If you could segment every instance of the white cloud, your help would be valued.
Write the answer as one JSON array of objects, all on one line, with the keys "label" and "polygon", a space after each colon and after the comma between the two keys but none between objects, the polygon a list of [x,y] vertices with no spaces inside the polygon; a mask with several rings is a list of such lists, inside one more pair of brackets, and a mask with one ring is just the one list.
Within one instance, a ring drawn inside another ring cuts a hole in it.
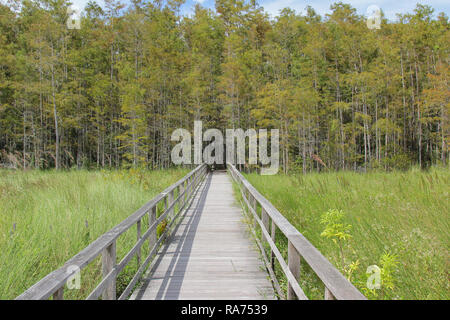
[{"label": "white cloud", "polygon": [[[70,0],[71,3],[72,1],[72,7],[83,10],[86,5],[89,1],[90,0]],[[97,2],[99,2],[98,0]],[[103,2],[102,0],[101,2]]]},{"label": "white cloud", "polygon": [[[365,15],[368,7],[372,5],[376,5],[382,9],[388,19],[395,19],[397,13],[403,13],[413,12],[417,2],[432,6],[435,10],[436,13],[443,11],[448,15],[450,14],[450,1],[446,0],[398,0],[394,1],[390,0],[342,0],[342,2],[347,3],[357,9],[358,14],[362,14]],[[323,16],[324,15],[331,12],[329,8],[334,3],[340,0],[326,1],[328,0],[317,0],[313,1],[309,0],[260,0],[260,4],[264,7],[267,12],[274,16],[278,14],[281,9],[289,7],[299,12],[304,13],[304,10],[308,5],[315,9],[316,12]]]},{"label": "white cloud", "polygon": [[[343,3],[348,3],[357,9],[358,14],[366,14],[367,8],[371,5],[376,5],[382,9],[388,19],[396,19],[396,13],[402,13],[413,12],[417,2],[424,4],[430,5],[434,8],[436,13],[443,12],[450,16],[450,1],[446,0],[359,0],[341,0]],[[340,0],[262,0],[257,1],[264,7],[267,12],[273,16],[278,15],[280,10],[284,8],[289,7],[300,13],[305,13],[305,9],[308,5],[314,8],[317,13],[323,16],[327,13],[330,13],[330,5]],[[199,3],[210,8],[214,8],[214,0],[187,0],[182,12],[188,13],[192,13],[193,3]],[[74,5],[80,9],[84,9],[89,0],[70,0]],[[96,0],[100,7],[104,5],[104,0]],[[130,4],[129,0],[121,0],[125,4]],[[0,0],[0,2],[6,3],[8,0]]]}]

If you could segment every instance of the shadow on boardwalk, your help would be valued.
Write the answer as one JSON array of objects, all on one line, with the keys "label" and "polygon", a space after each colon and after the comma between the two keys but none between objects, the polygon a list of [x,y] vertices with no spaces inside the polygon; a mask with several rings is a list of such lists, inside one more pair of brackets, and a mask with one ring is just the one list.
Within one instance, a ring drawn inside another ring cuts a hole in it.
[{"label": "shadow on boardwalk", "polygon": [[[201,217],[211,182],[212,176],[211,174],[207,176],[206,181],[195,193],[199,193],[199,198],[190,203],[189,207],[186,208],[186,211],[193,210],[194,212],[186,221],[182,220],[186,225],[180,237],[176,234],[182,224],[178,224],[172,234],[172,236],[167,239],[167,244],[164,245],[162,250],[158,256],[156,261],[152,269],[152,271],[158,268],[162,260],[168,253],[172,255],[170,264],[169,265],[160,287],[156,295],[155,299],[158,300],[164,299],[169,292],[172,293],[170,299],[178,299],[188,262],[183,259],[179,259],[179,257],[189,257],[193,245],[194,237],[188,236],[195,233]],[[179,240],[175,251],[168,252],[170,245],[173,240]],[[147,279],[143,282],[143,287],[148,287],[151,281],[157,278]],[[140,290],[136,296],[136,299],[139,300],[143,298],[144,290]],[[176,281],[172,281],[171,273],[177,275]],[[184,216],[180,219],[186,219]],[[180,279],[179,275],[183,277]]]},{"label": "shadow on boardwalk", "polygon": [[194,198],[181,221],[159,253],[151,270],[146,275],[140,288],[135,291],[131,299],[153,300],[214,299],[274,299],[274,293],[270,280],[253,242],[249,237],[246,226],[243,222],[242,209],[237,205],[233,194],[232,183],[227,173],[216,171],[208,176],[197,190]]}]

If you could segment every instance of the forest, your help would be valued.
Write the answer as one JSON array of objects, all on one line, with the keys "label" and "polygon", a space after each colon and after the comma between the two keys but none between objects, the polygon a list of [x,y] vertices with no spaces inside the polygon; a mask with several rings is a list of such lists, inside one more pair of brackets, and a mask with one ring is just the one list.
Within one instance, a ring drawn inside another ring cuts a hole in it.
[{"label": "forest", "polygon": [[413,12],[399,15],[395,22],[382,18],[381,29],[369,29],[364,18],[351,5],[340,2],[331,5],[331,13],[321,16],[310,6],[303,15],[287,8],[273,18],[254,0],[215,0],[215,11],[196,4],[194,15],[189,16],[179,13],[184,0],[132,0],[128,6],[114,0],[106,0],[101,5],[91,0],[82,13],[80,29],[68,28],[68,0],[12,0],[0,6],[0,166],[11,168],[119,168],[140,167],[153,169],[170,167],[171,134],[177,127],[192,130],[194,120],[202,120],[205,128],[275,128],[280,130],[280,161],[284,172],[309,172],[326,168],[336,170],[404,169],[412,166],[447,165],[449,156],[449,51],[450,37],[448,17],[429,6],[418,4]]}]

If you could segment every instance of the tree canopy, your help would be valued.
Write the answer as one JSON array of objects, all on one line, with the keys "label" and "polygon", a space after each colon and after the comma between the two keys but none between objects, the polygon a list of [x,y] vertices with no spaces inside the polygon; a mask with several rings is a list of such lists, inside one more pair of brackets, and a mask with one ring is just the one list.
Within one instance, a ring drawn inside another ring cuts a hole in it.
[{"label": "tree canopy", "polygon": [[105,0],[104,8],[91,0],[83,12],[80,29],[67,28],[69,0],[16,0],[0,6],[0,163],[23,168],[47,168],[143,166],[151,168],[170,167],[171,133],[176,128],[192,129],[194,120],[203,120],[205,128],[276,128],[280,130],[280,158],[284,171],[298,170],[306,172],[323,168],[356,169],[405,167],[415,163],[425,166],[438,163],[447,164],[449,153],[449,51],[450,37],[448,17],[442,13],[435,15],[432,7],[418,4],[414,12],[402,15],[394,22],[383,19],[381,29],[368,29],[365,18],[349,5],[339,2],[331,5],[331,13],[321,17],[309,6],[304,16],[286,8],[273,20],[255,1],[237,0],[216,0],[215,11],[197,4],[193,16],[182,16],[179,12],[184,0],[158,1],[133,0],[128,8],[116,0]]}]

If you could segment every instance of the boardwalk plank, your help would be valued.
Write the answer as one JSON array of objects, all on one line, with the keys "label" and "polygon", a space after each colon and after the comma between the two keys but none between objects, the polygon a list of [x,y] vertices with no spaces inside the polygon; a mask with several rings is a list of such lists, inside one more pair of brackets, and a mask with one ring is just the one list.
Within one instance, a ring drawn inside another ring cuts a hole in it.
[{"label": "boardwalk plank", "polygon": [[152,269],[144,276],[141,287],[134,292],[130,299],[152,300],[157,299],[173,300],[178,299],[222,299],[226,300],[235,299],[275,299],[274,291],[265,269],[254,244],[249,235],[243,222],[242,210],[235,202],[233,194],[231,181],[227,174],[222,172],[216,172],[209,175],[199,190],[185,216],[174,232],[169,242],[161,250]]}]

